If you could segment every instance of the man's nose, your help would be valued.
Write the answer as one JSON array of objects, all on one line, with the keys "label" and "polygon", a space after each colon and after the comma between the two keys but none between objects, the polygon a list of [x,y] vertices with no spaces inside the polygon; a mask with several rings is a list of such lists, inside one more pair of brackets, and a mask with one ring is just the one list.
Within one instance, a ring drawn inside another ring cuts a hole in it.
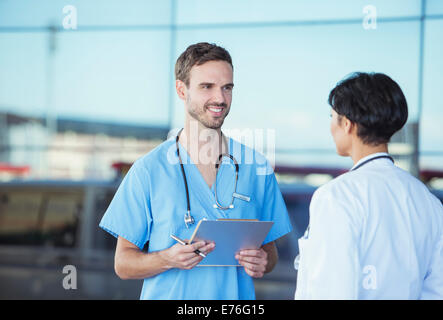
[{"label": "man's nose", "polygon": [[225,104],[226,103],[226,99],[222,88],[217,88],[214,90],[213,99],[214,103],[223,104],[221,103]]}]

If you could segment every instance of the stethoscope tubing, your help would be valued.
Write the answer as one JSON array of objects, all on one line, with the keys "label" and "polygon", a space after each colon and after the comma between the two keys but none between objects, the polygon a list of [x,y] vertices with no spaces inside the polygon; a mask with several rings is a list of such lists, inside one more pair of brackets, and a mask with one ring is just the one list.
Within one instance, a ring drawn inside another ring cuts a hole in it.
[{"label": "stethoscope tubing", "polygon": [[390,159],[394,164],[394,160],[391,156],[387,155],[379,155],[381,156],[374,157],[366,160],[350,170],[350,171],[354,171],[366,164],[374,160],[381,159],[381,158],[385,158]]},{"label": "stethoscope tubing", "polygon": [[[230,154],[220,154],[215,165],[216,172],[216,176],[214,184],[215,202],[216,202],[215,206],[223,210],[227,210],[233,207],[234,196],[232,198],[230,205],[226,207],[221,205],[218,200],[217,195],[217,175],[219,167],[222,161],[223,157],[229,157],[233,162],[235,166],[235,177],[234,194],[236,194],[237,190],[237,185],[239,173],[239,167],[238,163],[234,157]],[[180,165],[182,175],[185,187],[187,204],[187,212],[185,215],[184,220],[187,227],[189,227],[188,224],[194,224],[194,219],[191,214],[189,190],[186,175],[183,164],[180,154],[179,145],[179,138],[181,131],[182,133],[183,127],[178,133],[176,137],[176,150]]]}]

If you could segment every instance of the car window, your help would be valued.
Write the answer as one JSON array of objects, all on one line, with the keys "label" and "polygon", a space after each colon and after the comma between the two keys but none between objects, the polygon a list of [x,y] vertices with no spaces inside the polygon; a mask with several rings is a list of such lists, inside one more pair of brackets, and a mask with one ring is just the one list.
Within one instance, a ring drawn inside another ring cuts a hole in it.
[{"label": "car window", "polygon": [[0,192],[0,244],[19,244],[23,245],[38,244],[41,239],[39,237],[38,226],[42,200],[42,193],[29,191],[20,191]]},{"label": "car window", "polygon": [[83,194],[81,190],[45,189],[33,190],[31,189],[21,188],[10,190],[0,190],[0,244],[17,245],[42,245],[58,247],[73,247],[76,243],[76,235],[78,227],[80,214],[82,209]]},{"label": "car window", "polygon": [[95,201],[95,226],[97,226],[96,232],[94,233],[94,237],[93,247],[96,249],[115,250],[116,244],[116,238],[111,235],[98,227],[98,226],[116,191],[114,188],[104,188],[98,192]]},{"label": "car window", "polygon": [[43,243],[48,246],[61,247],[75,247],[77,238],[76,235],[82,209],[83,194],[79,191],[70,191],[65,192],[49,192],[45,194],[44,201],[44,214],[41,223],[41,233]]}]

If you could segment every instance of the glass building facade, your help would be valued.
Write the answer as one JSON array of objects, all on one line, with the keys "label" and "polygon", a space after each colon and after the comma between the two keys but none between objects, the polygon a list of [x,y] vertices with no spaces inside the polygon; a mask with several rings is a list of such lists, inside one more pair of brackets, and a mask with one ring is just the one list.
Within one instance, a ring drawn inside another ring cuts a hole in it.
[{"label": "glass building facade", "polygon": [[[55,118],[60,116],[87,119],[100,119],[128,123],[180,127],[183,120],[183,107],[175,93],[173,69],[178,55],[190,44],[201,41],[217,43],[229,50],[233,58],[235,88],[231,112],[225,123],[225,128],[275,130],[275,147],[277,158],[289,163],[323,165],[334,164],[349,165],[349,160],[336,157],[329,131],[329,108],[327,101],[328,93],[339,80],[354,71],[384,72],[398,82],[404,91],[409,104],[409,122],[419,122],[419,142],[421,167],[443,168],[443,138],[440,127],[443,117],[443,102],[439,98],[443,74],[443,3],[438,0],[358,1],[354,0],[330,1],[261,1],[232,0],[217,2],[196,0],[134,1],[69,1],[46,0],[42,1],[2,0],[0,7],[0,110]],[[75,21],[76,29],[66,28],[63,23]]]}]

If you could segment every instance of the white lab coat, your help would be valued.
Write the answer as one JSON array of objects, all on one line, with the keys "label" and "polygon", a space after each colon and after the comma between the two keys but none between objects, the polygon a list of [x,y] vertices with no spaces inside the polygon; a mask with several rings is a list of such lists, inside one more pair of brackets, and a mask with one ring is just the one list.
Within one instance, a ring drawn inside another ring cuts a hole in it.
[{"label": "white lab coat", "polygon": [[[299,239],[300,255],[296,258],[295,265],[298,271],[295,299],[443,299],[443,207],[441,201],[431,194],[425,185],[405,171],[397,167],[389,159],[383,158],[369,162],[357,169],[344,174],[321,187],[314,193],[310,206],[310,223],[305,235]],[[354,167],[366,160],[383,154],[377,153],[361,159]]]}]

